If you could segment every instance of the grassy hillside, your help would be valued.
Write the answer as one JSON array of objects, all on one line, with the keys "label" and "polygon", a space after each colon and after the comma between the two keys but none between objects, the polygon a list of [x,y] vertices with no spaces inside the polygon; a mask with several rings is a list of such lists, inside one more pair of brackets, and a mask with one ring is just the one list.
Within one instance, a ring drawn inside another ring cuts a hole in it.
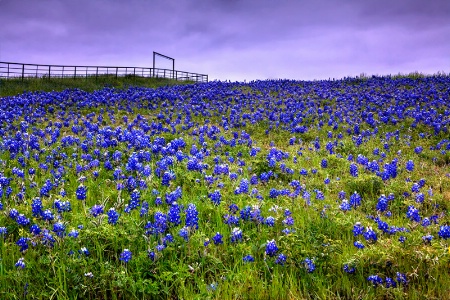
[{"label": "grassy hillside", "polygon": [[10,96],[19,94],[30,91],[59,91],[76,88],[86,91],[91,92],[105,87],[126,88],[130,86],[138,86],[152,88],[182,84],[194,83],[191,81],[180,81],[164,78],[152,78],[133,76],[117,77],[104,75],[97,78],[93,77],[79,78],[28,78],[23,80],[21,79],[0,79],[0,97]]}]

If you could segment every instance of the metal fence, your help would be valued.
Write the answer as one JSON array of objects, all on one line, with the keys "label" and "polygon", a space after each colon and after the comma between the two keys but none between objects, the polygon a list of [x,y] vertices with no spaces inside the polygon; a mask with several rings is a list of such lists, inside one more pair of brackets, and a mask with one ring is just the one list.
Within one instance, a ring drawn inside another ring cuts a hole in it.
[{"label": "metal fence", "polygon": [[166,78],[183,81],[186,80],[197,82],[208,82],[208,75],[168,69],[140,67],[122,67],[100,66],[75,66],[53,65],[30,64],[7,62],[0,62],[0,79],[16,79],[37,78],[49,78],[53,77],[60,78],[72,78],[87,77],[112,76],[116,78],[126,76],[148,77],[157,78]]}]

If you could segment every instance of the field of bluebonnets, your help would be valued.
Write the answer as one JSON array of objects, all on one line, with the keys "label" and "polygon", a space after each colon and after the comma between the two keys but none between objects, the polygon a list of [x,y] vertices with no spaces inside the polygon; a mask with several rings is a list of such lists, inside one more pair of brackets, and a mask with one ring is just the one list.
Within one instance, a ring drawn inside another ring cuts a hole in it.
[{"label": "field of bluebonnets", "polygon": [[218,82],[155,88],[131,87],[125,90],[106,88],[90,93],[75,89],[58,92],[32,92],[0,99],[0,195],[0,299],[66,298],[105,299],[163,298],[350,299],[399,298],[416,299],[450,299],[450,218],[448,214],[450,202],[450,77],[445,75],[430,76],[351,78],[332,81],[311,81],[270,80],[245,83]]}]

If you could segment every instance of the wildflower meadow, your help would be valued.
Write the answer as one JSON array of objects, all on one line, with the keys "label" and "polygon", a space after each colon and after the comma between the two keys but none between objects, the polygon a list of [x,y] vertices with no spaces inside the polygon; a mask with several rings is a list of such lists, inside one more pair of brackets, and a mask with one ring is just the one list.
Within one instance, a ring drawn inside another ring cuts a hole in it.
[{"label": "wildflower meadow", "polygon": [[440,74],[431,76],[378,76],[315,81],[273,80],[242,82],[213,82],[148,88],[132,86],[121,89],[107,87],[91,92],[75,89],[47,92],[31,91],[0,99],[0,299],[450,299],[450,76]]}]

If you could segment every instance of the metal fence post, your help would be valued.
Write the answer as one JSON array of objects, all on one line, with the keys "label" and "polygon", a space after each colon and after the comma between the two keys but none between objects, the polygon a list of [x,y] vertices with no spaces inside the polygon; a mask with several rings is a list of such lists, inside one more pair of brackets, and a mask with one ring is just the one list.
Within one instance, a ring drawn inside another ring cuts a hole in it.
[{"label": "metal fence post", "polygon": [[24,64],[22,64],[22,82],[24,79]]},{"label": "metal fence post", "polygon": [[74,70],[74,80],[76,78],[76,74],[77,68],[75,65]]},{"label": "metal fence post", "polygon": [[118,67],[116,67],[116,80],[118,76]]},{"label": "metal fence post", "polygon": [[96,81],[98,77],[98,67],[97,65],[96,72]]},{"label": "metal fence post", "polygon": [[7,74],[7,79],[9,79],[10,68],[10,64],[8,62],[8,67],[7,71],[8,69]]},{"label": "metal fence post", "polygon": [[49,74],[48,79],[50,79],[51,75],[51,65],[49,65]]}]

